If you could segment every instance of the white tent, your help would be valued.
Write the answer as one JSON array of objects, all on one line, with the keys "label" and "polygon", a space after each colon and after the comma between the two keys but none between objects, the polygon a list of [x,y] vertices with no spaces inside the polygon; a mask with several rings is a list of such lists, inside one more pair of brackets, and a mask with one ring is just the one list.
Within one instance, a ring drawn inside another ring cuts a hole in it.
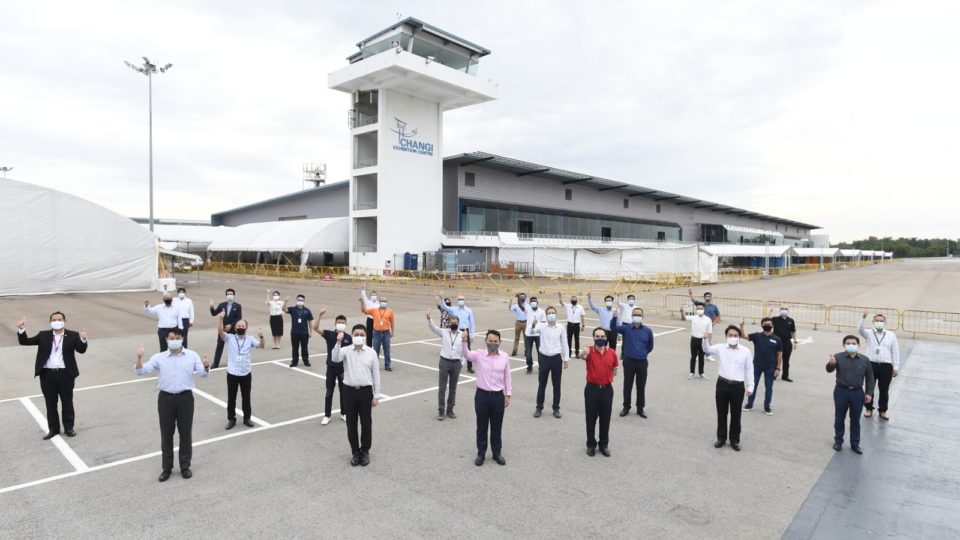
[{"label": "white tent", "polygon": [[844,257],[851,258],[856,258],[861,256],[861,250],[857,249],[840,249],[840,255]]},{"label": "white tent", "polygon": [[348,251],[348,217],[252,223],[224,229],[208,247],[208,251],[251,252],[328,252],[335,253]]},{"label": "white tent", "polygon": [[3,234],[4,256],[0,258],[0,296],[6,295],[137,290],[146,290],[154,287],[157,276],[157,241],[154,235],[129,219],[85,199],[36,185],[5,179],[0,182],[0,230]]},{"label": "white tent", "polygon": [[763,257],[768,256],[772,258],[779,258],[797,249],[787,245],[772,245],[768,246],[764,245],[742,244],[711,244],[709,245],[704,245],[703,249],[719,257]]},{"label": "white tent", "polygon": [[800,257],[809,257],[832,258],[836,257],[841,251],[837,248],[795,248],[796,255]]},{"label": "white tent", "polygon": [[581,278],[610,279],[621,277],[654,277],[659,274],[679,273],[697,276],[701,281],[716,281],[718,271],[718,258],[695,244],[668,244],[648,243],[635,245],[630,248],[603,248],[515,247],[501,247],[498,251],[498,260],[501,265],[518,264],[530,267],[532,274],[547,276],[573,276]]}]

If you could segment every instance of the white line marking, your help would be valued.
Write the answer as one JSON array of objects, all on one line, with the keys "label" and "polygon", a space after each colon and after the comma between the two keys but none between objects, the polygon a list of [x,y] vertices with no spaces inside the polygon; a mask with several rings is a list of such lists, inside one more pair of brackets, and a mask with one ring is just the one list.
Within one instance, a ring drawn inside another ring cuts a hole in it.
[{"label": "white line marking", "polygon": [[664,332],[654,334],[656,337],[665,335],[670,334],[684,330],[686,329],[684,328],[676,328],[676,329]]},{"label": "white line marking", "polygon": [[[198,395],[220,406],[225,409],[228,407],[228,404],[212,395],[196,388],[194,388],[193,393]],[[269,427],[270,424],[255,416],[251,416],[251,421],[263,427]],[[243,411],[236,407],[234,412],[241,416],[243,415]]]},{"label": "white line marking", "polygon": [[275,365],[294,371],[295,371],[326,380],[326,377],[317,373],[312,372],[302,369],[298,367],[292,367],[288,364],[283,361],[279,360],[276,360],[269,363]]},{"label": "white line marking", "polygon": [[428,366],[408,361],[402,360],[392,357],[390,362],[396,362],[417,367],[434,371],[439,372],[439,368],[435,367]]},{"label": "white line marking", "polygon": [[[84,472],[90,469],[85,463],[73,450],[59,434],[50,440],[74,468],[78,472]],[[48,427],[46,418],[36,406],[28,398],[21,398],[20,402],[27,410],[39,425],[43,433],[47,433]]]}]

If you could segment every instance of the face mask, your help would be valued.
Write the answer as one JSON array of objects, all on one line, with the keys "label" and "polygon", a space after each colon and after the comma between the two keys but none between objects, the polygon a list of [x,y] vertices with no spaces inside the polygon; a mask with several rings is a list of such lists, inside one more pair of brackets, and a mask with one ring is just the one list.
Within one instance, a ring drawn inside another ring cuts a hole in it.
[{"label": "face mask", "polygon": [[444,303],[447,307],[449,307],[451,306],[451,302],[449,300],[445,300]]},{"label": "face mask", "polygon": [[532,308],[536,308],[538,306],[538,302],[536,301],[532,301],[530,304],[530,305]]},{"label": "face mask", "polygon": [[372,294],[370,297],[371,301],[373,302],[377,302],[378,296],[377,294]]},{"label": "face mask", "polygon": [[701,316],[704,315],[704,310],[700,309],[698,309],[697,311],[696,309],[696,314]]},{"label": "face mask", "polygon": [[335,328],[337,332],[341,332],[345,331],[346,327],[346,324],[342,323],[337,323],[335,326]]},{"label": "face mask", "polygon": [[712,299],[713,298],[707,297],[705,297],[704,300],[705,303],[710,303]]},{"label": "face mask", "polygon": [[605,304],[607,308],[611,308],[613,306],[613,302],[611,301],[606,301]]},{"label": "face mask", "polygon": [[521,297],[518,299],[518,303],[522,304],[523,303],[527,300],[526,299],[525,297]]},{"label": "face mask", "polygon": [[858,344],[854,344],[850,343],[851,344],[846,344],[845,347],[846,352],[852,354],[857,352],[859,348]]},{"label": "face mask", "polygon": [[356,335],[352,336],[352,345],[357,346],[361,346],[365,344],[365,336],[363,335]]},{"label": "face mask", "polygon": [[172,299],[164,299],[163,302],[165,305],[170,306],[172,303]]},{"label": "face mask", "polygon": [[633,306],[635,305],[635,300],[633,299],[628,299],[627,304],[632,307]]},{"label": "face mask", "polygon": [[381,308],[386,308],[388,305],[389,304],[385,301],[382,301],[378,303]]},{"label": "face mask", "polygon": [[273,298],[275,301],[280,299],[280,296],[278,295],[273,295]]},{"label": "face mask", "polygon": [[734,347],[738,345],[739,343],[739,337],[728,337],[726,341],[729,346]]},{"label": "face mask", "polygon": [[233,295],[228,295],[227,294],[226,299],[228,302],[232,302],[234,300],[235,296]]},{"label": "face mask", "polygon": [[51,321],[50,323],[50,327],[54,330],[60,330],[64,328],[64,321],[60,321],[56,320],[58,321]]},{"label": "face mask", "polygon": [[236,330],[236,334],[240,336],[241,336],[245,335],[246,329],[247,328],[237,328]]},{"label": "face mask", "polygon": [[763,325],[762,328],[764,332],[768,332],[772,331],[773,327],[770,325]]},{"label": "face mask", "polygon": [[608,341],[606,338],[595,338],[594,343],[596,347],[604,347],[607,345]]},{"label": "face mask", "polygon": [[304,301],[302,300],[297,300],[297,305],[301,307],[304,305]]},{"label": "face mask", "polygon": [[456,332],[459,326],[458,325],[458,324],[450,324],[449,327],[450,330]]},{"label": "face mask", "polygon": [[493,353],[497,352],[499,347],[499,344],[493,343],[486,343],[486,347],[488,351],[488,352]]},{"label": "face mask", "polygon": [[577,305],[578,301],[577,299],[572,299],[571,301],[571,305]]},{"label": "face mask", "polygon": [[458,300],[458,306],[463,307],[465,305],[465,301],[463,300]]},{"label": "face mask", "polygon": [[632,319],[632,321],[634,324],[638,324],[642,323],[643,317],[641,316],[633,316]]},{"label": "face mask", "polygon": [[883,330],[885,326],[885,322],[881,321],[875,321],[874,324],[875,329],[879,330]]},{"label": "face mask", "polygon": [[181,292],[179,293],[178,294],[178,298],[182,300],[186,298],[186,294],[182,292]]},{"label": "face mask", "polygon": [[780,311],[780,315],[783,317],[787,317],[789,312],[789,311],[785,309],[781,309]]},{"label": "face mask", "polygon": [[176,350],[181,349],[182,345],[182,340],[171,340],[167,340],[168,349],[172,350]]},{"label": "face mask", "polygon": [[556,314],[552,313],[546,315],[547,321],[551,322],[555,322],[557,318]]}]

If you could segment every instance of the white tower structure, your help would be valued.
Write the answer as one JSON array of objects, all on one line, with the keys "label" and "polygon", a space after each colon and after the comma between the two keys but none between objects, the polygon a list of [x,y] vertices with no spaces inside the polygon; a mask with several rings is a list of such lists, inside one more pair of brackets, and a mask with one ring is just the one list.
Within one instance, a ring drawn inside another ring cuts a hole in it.
[{"label": "white tower structure", "polygon": [[496,99],[496,83],[476,77],[479,59],[491,51],[414,18],[407,18],[358,43],[359,51],[348,58],[349,65],[328,75],[329,88],[352,94],[352,107],[348,116],[352,141],[352,171],[349,190],[350,206],[350,266],[370,273],[392,268],[395,256],[405,253],[420,254],[437,251],[441,246],[442,226],[442,112]]}]

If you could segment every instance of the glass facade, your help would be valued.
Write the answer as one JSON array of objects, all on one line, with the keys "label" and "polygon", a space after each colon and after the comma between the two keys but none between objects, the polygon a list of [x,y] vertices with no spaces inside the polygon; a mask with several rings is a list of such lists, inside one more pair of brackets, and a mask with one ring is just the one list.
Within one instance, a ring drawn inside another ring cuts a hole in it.
[{"label": "glass facade", "polygon": [[682,241],[681,228],[676,224],[602,215],[593,215],[518,206],[498,205],[494,203],[461,200],[460,227],[462,232],[514,232],[525,234],[577,237],[614,238],[622,239],[660,241]]},{"label": "glass facade", "polygon": [[784,243],[784,239],[782,235],[774,233],[765,234],[765,232],[760,230],[754,231],[743,228],[730,228],[724,225],[712,224],[700,224],[700,241],[708,243],[723,243],[757,245],[763,245],[768,242],[772,245],[779,245]]}]

